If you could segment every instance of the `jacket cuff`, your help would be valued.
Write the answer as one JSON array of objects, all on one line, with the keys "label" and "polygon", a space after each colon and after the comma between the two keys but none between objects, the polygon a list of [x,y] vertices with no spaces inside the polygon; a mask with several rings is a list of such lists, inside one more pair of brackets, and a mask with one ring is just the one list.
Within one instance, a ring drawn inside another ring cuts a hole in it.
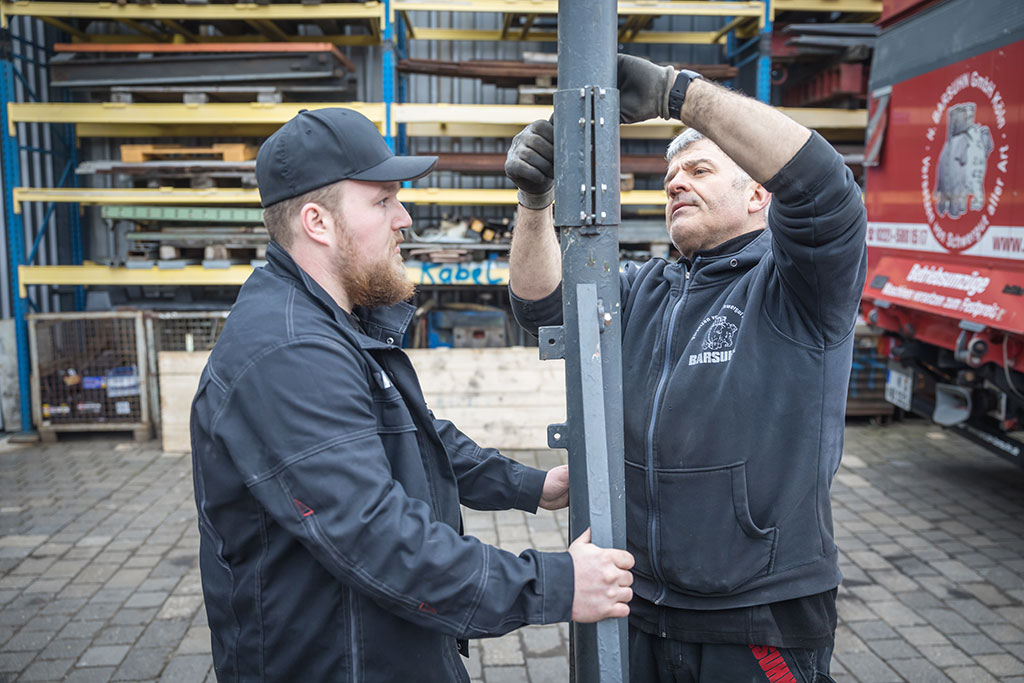
[{"label": "jacket cuff", "polygon": [[828,142],[815,131],[811,131],[811,136],[797,153],[769,180],[762,185],[786,204],[811,194],[824,183],[832,182],[833,174],[844,167],[842,158]]},{"label": "jacket cuff", "polygon": [[524,466],[518,493],[513,504],[513,508],[534,514],[537,511],[547,472],[538,469]]},{"label": "jacket cuff", "polygon": [[555,290],[544,298],[536,300],[529,300],[518,297],[509,285],[509,293],[511,306],[514,317],[520,326],[533,335],[537,336],[539,326],[547,324],[557,324],[561,321],[562,313],[562,286],[560,282]]},{"label": "jacket cuff", "polygon": [[543,608],[542,623],[547,624],[567,621],[571,620],[574,591],[574,569],[571,555],[567,551],[558,553],[546,552],[540,554],[542,569]]}]

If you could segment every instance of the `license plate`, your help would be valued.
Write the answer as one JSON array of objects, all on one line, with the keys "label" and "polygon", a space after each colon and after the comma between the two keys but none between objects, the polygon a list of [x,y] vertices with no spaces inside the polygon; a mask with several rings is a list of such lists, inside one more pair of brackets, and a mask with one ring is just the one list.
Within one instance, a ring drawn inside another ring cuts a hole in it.
[{"label": "license plate", "polygon": [[914,379],[913,371],[902,367],[890,366],[887,373],[885,392],[885,400],[907,411],[911,410]]}]

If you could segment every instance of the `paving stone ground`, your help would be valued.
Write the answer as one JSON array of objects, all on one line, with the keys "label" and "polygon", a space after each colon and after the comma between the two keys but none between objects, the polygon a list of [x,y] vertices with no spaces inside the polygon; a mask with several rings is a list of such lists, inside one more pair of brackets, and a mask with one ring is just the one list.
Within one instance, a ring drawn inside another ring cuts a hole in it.
[{"label": "paving stone ground", "polygon": [[[43,446],[17,447],[0,442],[0,681],[161,681],[193,683],[214,680],[197,561],[198,544],[188,456],[162,454],[156,442],[144,444],[92,437]],[[839,593],[839,626],[832,674],[839,683],[940,682],[1024,682],[1024,471],[952,435],[916,421],[885,426],[849,425],[844,462],[833,487],[834,517],[845,581]],[[475,683],[551,683],[568,681],[568,628],[564,625],[530,627],[503,637],[473,642],[468,666]],[[514,552],[530,547],[563,550],[568,539],[566,513],[466,512],[466,532]],[[514,454],[526,463],[549,467],[563,460],[562,452],[533,451]]]}]

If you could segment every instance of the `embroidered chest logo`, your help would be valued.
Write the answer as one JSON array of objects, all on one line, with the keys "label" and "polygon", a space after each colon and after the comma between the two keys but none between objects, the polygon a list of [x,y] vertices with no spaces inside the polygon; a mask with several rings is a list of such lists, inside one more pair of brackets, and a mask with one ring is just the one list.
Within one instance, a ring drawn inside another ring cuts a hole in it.
[{"label": "embroidered chest logo", "polygon": [[702,321],[691,339],[691,343],[701,336],[700,352],[688,355],[688,365],[724,363],[730,360],[733,355],[739,329],[739,323],[743,315],[743,311],[733,305],[725,305],[718,315],[709,316]]},{"label": "embroidered chest logo", "polygon": [[731,348],[733,345],[736,331],[739,330],[737,326],[729,322],[725,316],[713,316],[709,329],[702,342],[702,350],[719,350],[725,348]]}]

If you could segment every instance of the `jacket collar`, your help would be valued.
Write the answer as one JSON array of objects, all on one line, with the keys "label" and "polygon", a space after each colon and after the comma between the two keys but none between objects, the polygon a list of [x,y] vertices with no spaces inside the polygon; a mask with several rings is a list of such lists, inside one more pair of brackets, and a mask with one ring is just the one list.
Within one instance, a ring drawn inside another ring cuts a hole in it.
[{"label": "jacket collar", "polygon": [[734,254],[742,250],[748,244],[752,242],[764,232],[764,229],[759,229],[742,234],[718,245],[709,249],[696,251],[695,255],[705,260],[724,255]]},{"label": "jacket collar", "polygon": [[770,249],[771,241],[770,231],[766,229],[749,232],[727,241],[711,249],[696,252],[693,262],[680,259],[696,278],[699,274],[702,279],[716,280],[725,277],[730,277],[738,273],[746,271],[760,261],[766,252]]},{"label": "jacket collar", "polygon": [[332,314],[334,318],[342,327],[353,331],[360,346],[367,349],[398,348],[415,310],[414,306],[406,302],[401,302],[392,306],[371,308],[357,307],[351,316],[345,312],[320,284],[301,268],[283,247],[271,239],[266,250],[267,271],[285,277],[307,292]]}]

